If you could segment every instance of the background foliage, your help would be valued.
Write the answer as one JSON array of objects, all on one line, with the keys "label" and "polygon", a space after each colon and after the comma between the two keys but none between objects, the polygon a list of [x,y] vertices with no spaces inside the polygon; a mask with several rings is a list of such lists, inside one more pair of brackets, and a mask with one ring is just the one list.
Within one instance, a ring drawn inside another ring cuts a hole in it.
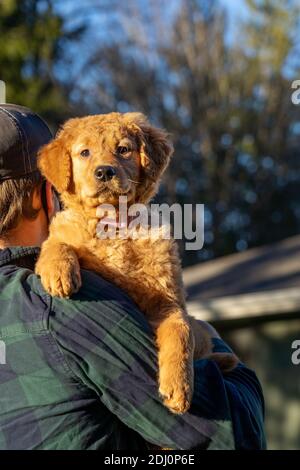
[{"label": "background foliage", "polygon": [[290,0],[245,0],[238,24],[231,25],[229,12],[219,0],[131,0],[127,2],[99,0],[86,0],[81,2],[46,0],[0,0],[0,77],[8,83],[8,101],[30,106],[48,120],[54,130],[67,116],[101,112],[139,110],[145,112],[154,123],[166,127],[172,135],[177,151],[162,185],[159,201],[205,204],[205,247],[198,252],[183,252],[184,263],[188,264],[281,239],[300,231],[300,166],[299,151],[300,125],[299,108],[291,103],[291,82],[300,78],[299,48],[297,41],[299,30],[299,2]]}]

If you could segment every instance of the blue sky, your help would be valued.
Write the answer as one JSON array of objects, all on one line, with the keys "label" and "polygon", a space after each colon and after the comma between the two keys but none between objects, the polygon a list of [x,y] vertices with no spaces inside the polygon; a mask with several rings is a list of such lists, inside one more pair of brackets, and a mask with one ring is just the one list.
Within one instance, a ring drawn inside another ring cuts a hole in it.
[{"label": "blue sky", "polygon": [[[220,4],[226,8],[229,14],[229,18],[231,30],[235,30],[235,26],[239,21],[239,20],[247,16],[247,7],[244,0],[219,0]],[[70,16],[73,16],[73,21],[76,23],[76,14],[74,19],[72,12],[78,7],[78,4],[74,4],[73,0],[64,0],[64,2],[59,1],[55,0],[57,10],[62,12],[69,17]],[[105,11],[105,7],[101,9],[101,5],[106,3],[99,1],[98,3],[91,0],[83,0],[80,5],[81,12],[85,8],[85,14],[91,18],[98,4],[98,11],[102,11],[102,15]],[[166,9],[165,8],[168,2],[162,5],[162,9]],[[90,15],[88,12],[90,6]],[[159,5],[160,0],[157,0]],[[169,3],[168,7],[169,9],[170,5]],[[206,0],[209,2],[210,0]]]},{"label": "blue sky", "polygon": [[[118,26],[114,27],[114,18],[118,17],[119,12],[117,7],[119,0],[115,0],[116,9],[112,8],[108,9],[109,0],[83,0],[79,3],[72,0],[54,0],[54,4],[57,11],[61,13],[67,20],[67,29],[73,29],[74,26],[81,24],[83,17],[90,24],[88,31],[81,43],[81,53],[78,55],[78,44],[70,45],[68,51],[68,55],[73,63],[72,72],[76,78],[81,70],[82,65],[93,48],[99,42],[111,42],[118,33]],[[221,6],[225,8],[228,12],[228,22],[227,39],[229,43],[237,40],[237,29],[241,20],[247,16],[247,8],[245,4],[245,0],[218,0]],[[137,1],[149,7],[157,5],[157,10],[161,10],[161,15],[169,20],[172,18],[172,10],[176,11],[177,0],[140,0],[132,0],[133,5]],[[66,78],[69,77],[70,70],[59,68],[61,74],[66,74]],[[131,0],[127,0],[129,6]],[[205,0],[209,2],[212,0]]]},{"label": "blue sky", "polygon": [[239,16],[245,14],[246,10],[246,8],[244,0],[219,0],[221,4],[225,6],[230,12],[233,16]]},{"label": "blue sky", "polygon": [[234,35],[237,29],[236,28],[241,20],[242,20],[247,17],[247,7],[244,0],[219,0],[221,5],[225,7],[227,10],[229,14],[229,40],[233,40],[234,39]]}]

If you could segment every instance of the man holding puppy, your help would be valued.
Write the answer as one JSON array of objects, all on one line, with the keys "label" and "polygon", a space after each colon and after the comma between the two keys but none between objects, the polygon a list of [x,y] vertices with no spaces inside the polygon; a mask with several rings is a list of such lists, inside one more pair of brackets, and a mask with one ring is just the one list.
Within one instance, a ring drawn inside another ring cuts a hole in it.
[{"label": "man holding puppy", "polygon": [[[124,293],[92,272],[82,271],[82,289],[70,299],[52,298],[43,290],[39,279],[34,273],[34,266],[39,253],[39,248],[48,235],[49,222],[59,208],[58,199],[50,184],[43,181],[35,163],[39,147],[47,143],[52,137],[47,125],[30,110],[14,105],[0,105],[0,339],[5,345],[5,363],[0,365],[0,449],[61,449],[146,450],[152,445],[176,449],[261,449],[265,447],[263,424],[263,397],[259,383],[254,373],[241,364],[227,376],[223,376],[214,361],[204,360],[195,361],[195,390],[191,409],[185,415],[173,415],[163,404],[158,394],[156,349],[151,330],[143,315]],[[216,352],[230,351],[212,327],[203,323],[213,338]]]}]

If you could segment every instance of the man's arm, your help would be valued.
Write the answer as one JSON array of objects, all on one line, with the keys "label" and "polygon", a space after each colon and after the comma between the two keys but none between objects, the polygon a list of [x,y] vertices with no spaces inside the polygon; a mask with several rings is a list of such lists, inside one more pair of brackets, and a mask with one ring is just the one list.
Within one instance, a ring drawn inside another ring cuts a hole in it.
[{"label": "man's arm", "polygon": [[[156,349],[152,334],[143,316],[124,293],[92,273],[83,272],[83,287],[77,295],[70,300],[53,299],[53,307],[54,315],[50,315],[50,328],[75,375],[88,387],[94,390],[106,407],[128,426],[138,432],[146,440],[159,446],[177,449],[208,448],[231,449],[235,447],[258,449],[264,447],[262,407],[262,398],[259,384],[254,374],[245,367],[241,365],[224,379],[214,361],[202,360],[195,362],[195,390],[192,406],[188,413],[180,416],[172,414],[163,404],[158,394]],[[215,350],[225,347],[221,339],[215,339]]]}]

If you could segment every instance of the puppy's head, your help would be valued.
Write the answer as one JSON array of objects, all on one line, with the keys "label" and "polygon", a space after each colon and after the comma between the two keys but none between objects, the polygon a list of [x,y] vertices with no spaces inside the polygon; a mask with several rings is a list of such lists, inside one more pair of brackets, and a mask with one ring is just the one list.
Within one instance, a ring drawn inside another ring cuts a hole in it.
[{"label": "puppy's head", "polygon": [[78,202],[95,206],[105,203],[117,205],[119,201],[119,196],[126,195],[129,202],[141,202],[146,203],[155,194],[158,182],[169,161],[173,148],[165,131],[152,126],[141,113],[111,113],[106,115],[88,116],[67,121],[54,140],[42,148],[39,154],[38,163],[41,172],[54,186],[62,196],[64,201],[70,201],[70,197]]}]

